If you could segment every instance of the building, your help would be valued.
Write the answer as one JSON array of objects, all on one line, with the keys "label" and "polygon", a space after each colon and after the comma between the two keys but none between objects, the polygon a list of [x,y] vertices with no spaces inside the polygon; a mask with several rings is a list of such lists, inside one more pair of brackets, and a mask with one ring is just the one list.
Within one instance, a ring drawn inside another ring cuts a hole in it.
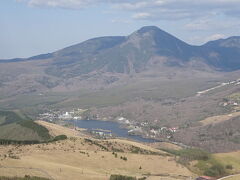
[{"label": "building", "polygon": [[201,176],[195,179],[198,180],[215,180],[217,179],[212,177],[206,176]]}]

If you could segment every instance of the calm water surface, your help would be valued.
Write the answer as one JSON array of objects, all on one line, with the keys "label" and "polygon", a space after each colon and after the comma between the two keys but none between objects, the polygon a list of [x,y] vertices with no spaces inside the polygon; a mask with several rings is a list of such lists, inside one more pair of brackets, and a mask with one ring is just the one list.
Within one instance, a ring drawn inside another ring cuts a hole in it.
[{"label": "calm water surface", "polygon": [[130,139],[141,142],[145,142],[149,143],[156,142],[156,140],[152,139],[143,138],[143,137],[136,135],[137,136],[132,136],[128,135],[128,129],[121,128],[121,126],[119,123],[115,122],[104,121],[92,120],[79,120],[77,121],[72,121],[77,127],[86,129],[90,130],[93,129],[98,129],[111,130],[113,134],[114,134],[119,137],[123,137],[129,139]]}]

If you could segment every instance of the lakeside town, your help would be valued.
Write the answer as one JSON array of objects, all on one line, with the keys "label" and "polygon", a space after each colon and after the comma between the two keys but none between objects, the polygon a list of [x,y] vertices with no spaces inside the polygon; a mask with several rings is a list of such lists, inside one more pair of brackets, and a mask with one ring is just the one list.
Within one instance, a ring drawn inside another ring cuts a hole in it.
[{"label": "lakeside town", "polygon": [[[154,139],[158,140],[162,139],[167,140],[172,138],[174,133],[180,128],[178,127],[152,127],[150,123],[146,121],[147,122],[136,122],[132,120],[130,120],[124,117],[119,116],[111,119],[109,118],[98,118],[94,119],[94,120],[105,121],[110,121],[116,122],[119,124],[120,128],[124,128],[128,130],[128,135],[133,136],[137,135],[149,139]],[[88,109],[82,109],[76,108],[78,109],[73,109],[69,111],[55,111],[51,110],[48,112],[43,113],[39,115],[38,119],[58,124],[60,123],[65,125],[70,123],[71,124],[72,123],[73,128],[82,128],[76,126],[76,121],[87,120],[93,120],[85,116],[84,113],[88,111]],[[86,133],[90,134],[95,137],[100,139],[113,138],[117,136],[109,129],[96,129],[92,128],[87,130],[86,129]]]},{"label": "lakeside town", "polygon": [[[74,108],[69,110],[49,110],[39,115],[38,119],[58,124],[60,123],[63,125],[70,124],[73,122],[84,120],[96,120],[108,122],[116,122],[120,124],[120,128],[124,128],[128,130],[128,135],[133,135],[131,136],[137,135],[149,139],[161,140],[166,141],[171,141],[173,137],[174,133],[176,133],[181,127],[164,127],[154,126],[147,121],[143,122],[138,122],[134,120],[121,116],[111,117],[100,117],[98,114],[93,117],[89,114],[89,109]],[[219,105],[229,110],[234,113],[240,111],[240,97],[238,93],[223,99],[219,104]],[[110,129],[92,129],[88,129],[86,132],[97,138],[104,139],[117,137]],[[239,85],[240,79],[226,83],[222,83],[221,85],[198,93],[199,94],[203,94],[213,90],[220,87],[227,85]],[[80,127],[76,127],[75,123],[73,123],[73,128],[82,128]]]}]

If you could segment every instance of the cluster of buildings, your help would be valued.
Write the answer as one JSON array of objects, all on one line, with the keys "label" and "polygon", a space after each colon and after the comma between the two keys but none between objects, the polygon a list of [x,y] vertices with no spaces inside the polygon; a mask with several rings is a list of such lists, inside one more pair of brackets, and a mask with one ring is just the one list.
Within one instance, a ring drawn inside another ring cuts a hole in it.
[{"label": "cluster of buildings", "polygon": [[69,111],[71,112],[66,112],[62,114],[61,114],[57,117],[61,120],[80,120],[83,118],[79,115],[76,115],[74,111]]},{"label": "cluster of buildings", "polygon": [[228,101],[230,102],[224,102],[223,105],[224,107],[230,105],[235,106],[239,106],[238,102],[232,101]]},{"label": "cluster of buildings", "polygon": [[119,117],[117,118],[118,122],[123,124],[129,129],[128,133],[130,134],[128,135],[142,135],[148,138],[165,138],[169,139],[172,138],[173,134],[180,128],[176,127],[166,127],[154,128],[150,128],[150,126],[149,122],[147,122],[135,123],[131,121],[126,118],[122,117]]},{"label": "cluster of buildings", "polygon": [[54,122],[58,120],[81,120],[82,118],[81,114],[87,110],[84,109],[73,109],[75,110],[67,111],[54,111],[50,110],[49,112],[43,113],[39,115],[38,119],[46,121]]},{"label": "cluster of buildings", "polygon": [[111,133],[113,132],[109,130],[97,129],[92,129],[87,131],[89,132],[89,133],[96,138],[103,139],[107,139],[112,138],[115,136]]},{"label": "cluster of buildings", "polygon": [[39,115],[38,119],[41,120],[47,121],[54,122],[58,120],[58,113],[51,111],[49,112],[48,112],[40,114]]},{"label": "cluster of buildings", "polygon": [[225,98],[223,102],[222,102],[219,104],[225,107],[229,107],[229,106],[234,108],[236,110],[240,108],[240,97],[235,97],[237,98]]},{"label": "cluster of buildings", "polygon": [[197,180],[216,180],[216,178],[207,176],[201,176],[197,178],[195,179]]},{"label": "cluster of buildings", "polygon": [[149,134],[145,135],[148,137],[153,138],[159,138],[168,139],[172,138],[174,133],[178,131],[177,130],[180,128],[176,127],[159,127],[161,128],[151,129],[150,128]]}]

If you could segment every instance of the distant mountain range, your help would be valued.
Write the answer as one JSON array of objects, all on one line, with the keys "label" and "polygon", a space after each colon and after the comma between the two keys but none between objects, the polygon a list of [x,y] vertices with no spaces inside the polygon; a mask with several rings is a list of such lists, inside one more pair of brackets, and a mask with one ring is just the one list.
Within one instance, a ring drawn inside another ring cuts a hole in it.
[{"label": "distant mountain range", "polygon": [[[28,58],[19,58],[4,60],[0,60],[0,94],[3,96],[9,96],[34,92],[44,92],[50,89],[58,91],[75,91],[83,88],[88,89],[104,88],[125,83],[132,77],[140,76],[150,72],[151,75],[147,75],[148,77],[157,76],[160,78],[167,78],[179,77],[178,72],[186,72],[197,71],[203,74],[206,72],[226,72],[240,70],[240,37],[232,37],[209,42],[201,46],[193,46],[186,43],[166,32],[154,26],[146,26],[127,36],[105,37],[94,38],[52,53],[38,55]],[[185,76],[192,76],[189,74]]]},{"label": "distant mountain range", "polygon": [[157,65],[172,67],[170,66],[180,67],[189,65],[198,67],[204,64],[216,70],[225,71],[232,71],[240,69],[240,36],[232,37],[209,42],[201,46],[193,46],[186,43],[166,32],[154,26],[147,26],[140,29],[128,36],[104,37],[96,38],[88,40],[79,44],[74,45],[52,53],[39,55],[25,59],[19,59],[3,60],[0,62],[11,62],[30,61],[52,59],[45,71],[49,75],[68,77],[73,77],[98,71],[104,72],[123,73],[138,73]]}]

